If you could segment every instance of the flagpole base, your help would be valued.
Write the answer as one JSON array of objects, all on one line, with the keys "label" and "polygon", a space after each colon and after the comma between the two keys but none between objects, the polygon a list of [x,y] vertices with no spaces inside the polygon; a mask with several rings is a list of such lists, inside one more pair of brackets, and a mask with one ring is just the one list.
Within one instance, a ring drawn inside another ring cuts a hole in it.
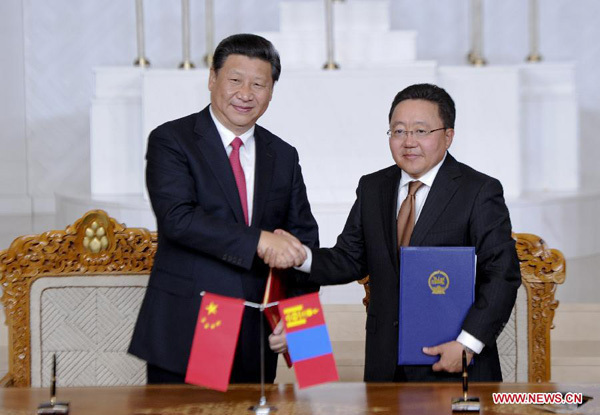
[{"label": "flagpole base", "polygon": [[261,402],[260,404],[249,407],[248,410],[251,411],[257,415],[268,415],[277,411],[277,407],[269,405]]}]

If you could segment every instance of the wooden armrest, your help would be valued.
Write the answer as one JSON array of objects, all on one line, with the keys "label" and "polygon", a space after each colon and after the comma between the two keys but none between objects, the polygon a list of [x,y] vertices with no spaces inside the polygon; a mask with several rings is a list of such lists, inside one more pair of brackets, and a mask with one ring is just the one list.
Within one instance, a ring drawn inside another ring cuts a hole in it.
[{"label": "wooden armrest", "polygon": [[0,379],[0,387],[6,388],[4,387],[10,387],[14,386],[14,381],[13,377],[11,373],[8,373]]}]

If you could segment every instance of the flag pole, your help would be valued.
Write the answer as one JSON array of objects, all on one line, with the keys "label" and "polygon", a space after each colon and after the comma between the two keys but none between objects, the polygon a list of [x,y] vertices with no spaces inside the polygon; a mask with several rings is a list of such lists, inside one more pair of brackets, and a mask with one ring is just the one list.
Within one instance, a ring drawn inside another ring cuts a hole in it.
[{"label": "flag pole", "polygon": [[277,410],[277,408],[273,406],[268,405],[265,394],[265,354],[264,323],[264,319],[263,312],[265,308],[269,306],[269,305],[260,304],[259,308],[260,314],[260,347],[261,383],[261,396],[258,405],[252,406],[248,409],[258,415],[267,415]]}]

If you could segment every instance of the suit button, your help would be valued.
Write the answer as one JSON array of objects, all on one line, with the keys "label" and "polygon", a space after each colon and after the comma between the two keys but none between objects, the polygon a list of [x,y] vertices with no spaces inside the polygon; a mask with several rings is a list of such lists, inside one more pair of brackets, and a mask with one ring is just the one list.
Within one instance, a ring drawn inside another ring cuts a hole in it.
[{"label": "suit button", "polygon": [[393,322],[393,326],[396,327],[400,326],[399,325],[399,320],[398,322],[397,320]]}]

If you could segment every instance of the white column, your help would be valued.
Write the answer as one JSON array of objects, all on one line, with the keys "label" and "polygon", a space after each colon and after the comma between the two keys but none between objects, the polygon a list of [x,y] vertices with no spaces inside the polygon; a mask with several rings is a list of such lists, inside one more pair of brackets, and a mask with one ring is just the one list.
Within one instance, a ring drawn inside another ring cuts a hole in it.
[{"label": "white column", "polygon": [[182,46],[183,60],[179,67],[180,69],[184,69],[186,70],[194,68],[196,66],[191,62],[190,53],[190,43],[191,45],[190,36],[190,4],[189,0],[182,0]]}]

